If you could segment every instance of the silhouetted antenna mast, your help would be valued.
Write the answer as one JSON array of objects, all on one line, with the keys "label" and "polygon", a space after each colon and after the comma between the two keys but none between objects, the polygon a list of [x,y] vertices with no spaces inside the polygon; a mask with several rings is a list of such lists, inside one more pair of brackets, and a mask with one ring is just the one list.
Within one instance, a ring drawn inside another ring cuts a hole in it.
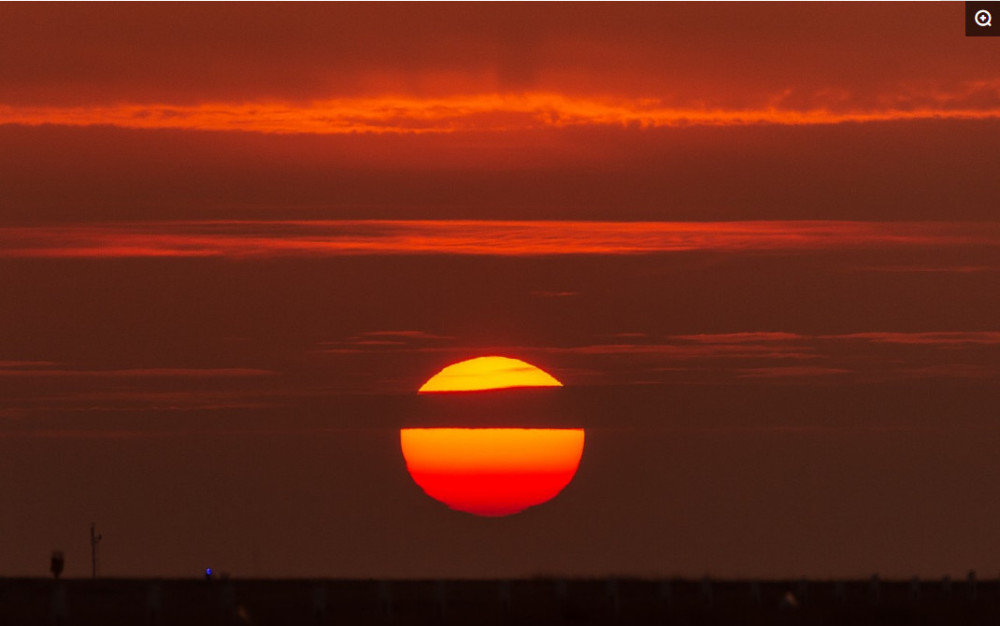
[{"label": "silhouetted antenna mast", "polygon": [[96,579],[97,567],[97,551],[98,543],[102,540],[102,535],[96,533],[95,525],[92,521],[90,531],[92,559],[92,577]]}]

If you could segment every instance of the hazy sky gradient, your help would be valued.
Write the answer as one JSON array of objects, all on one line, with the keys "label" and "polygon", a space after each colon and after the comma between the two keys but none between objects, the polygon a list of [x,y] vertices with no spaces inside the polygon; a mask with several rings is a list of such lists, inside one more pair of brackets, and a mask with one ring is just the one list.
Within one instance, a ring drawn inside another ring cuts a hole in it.
[{"label": "hazy sky gradient", "polygon": [[[194,576],[207,566],[239,576],[525,576],[529,575],[934,576],[993,571],[998,555],[1000,407],[1000,181],[1000,49],[992,38],[964,38],[962,3],[474,5],[77,4],[55,7],[6,3],[0,7],[0,471],[3,575],[45,575],[51,549],[65,550],[68,576],[89,574],[88,523],[103,532],[101,572],[113,576]],[[399,453],[399,427],[460,424],[584,426],[588,439],[578,477],[555,501],[508,519],[485,520],[446,510],[412,484]],[[566,388],[505,399],[417,398],[415,389],[446,364],[487,353],[524,359],[556,375]]]}]

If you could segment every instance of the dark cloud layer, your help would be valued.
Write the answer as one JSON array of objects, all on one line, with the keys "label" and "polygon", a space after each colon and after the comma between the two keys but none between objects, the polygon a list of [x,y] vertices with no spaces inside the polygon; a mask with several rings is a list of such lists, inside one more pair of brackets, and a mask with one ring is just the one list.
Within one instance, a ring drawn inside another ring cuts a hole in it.
[{"label": "dark cloud layer", "polygon": [[[962,38],[963,8],[959,3],[919,4],[904,9],[886,4],[820,5],[805,3],[602,5],[365,5],[197,4],[180,6],[87,3],[60,7],[8,4],[0,11],[0,91],[7,103],[80,103],[134,101],[186,102],[284,99],[301,100],[357,93],[403,93],[418,94],[495,91],[554,91],[664,98],[668,101],[742,106],[781,103],[869,105],[890,98],[902,88],[923,91],[973,89],[979,80],[994,79],[995,53],[988,41]],[[982,92],[996,104],[996,85]]]},{"label": "dark cloud layer", "polygon": [[724,220],[740,219],[993,220],[999,186],[993,138],[999,130],[997,121],[925,121],[872,126],[699,128],[650,130],[563,130],[513,134],[462,134],[451,136],[323,137],[165,131],[0,127],[0,184],[4,189],[2,219],[8,223],[191,218],[420,218]]}]

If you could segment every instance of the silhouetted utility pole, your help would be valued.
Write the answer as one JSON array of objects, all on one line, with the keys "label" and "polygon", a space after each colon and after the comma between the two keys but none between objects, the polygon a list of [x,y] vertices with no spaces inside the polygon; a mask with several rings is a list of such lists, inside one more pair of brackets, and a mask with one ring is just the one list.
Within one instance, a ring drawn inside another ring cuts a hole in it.
[{"label": "silhouetted utility pole", "polygon": [[50,564],[50,569],[55,579],[59,578],[64,568],[64,560],[65,562],[64,553],[60,550],[56,550],[52,552]]},{"label": "silhouetted utility pole", "polygon": [[97,565],[97,550],[98,544],[103,536],[96,533],[95,524],[92,522],[90,530],[92,554],[92,577],[96,579]]}]

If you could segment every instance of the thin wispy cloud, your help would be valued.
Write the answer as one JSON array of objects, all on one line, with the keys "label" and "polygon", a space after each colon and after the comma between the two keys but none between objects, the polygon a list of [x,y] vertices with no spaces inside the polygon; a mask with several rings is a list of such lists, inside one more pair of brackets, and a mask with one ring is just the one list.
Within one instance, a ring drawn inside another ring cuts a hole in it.
[{"label": "thin wispy cloud", "polygon": [[[344,359],[362,367],[357,378],[345,383],[342,390],[354,393],[411,393],[417,380],[397,365],[418,358],[432,364],[485,354],[517,356],[547,364],[568,386],[656,384],[711,384],[728,383],[830,385],[928,380],[986,382],[998,376],[989,351],[1000,348],[1000,331],[870,332],[814,335],[772,329],[662,336],[635,332],[598,336],[595,342],[563,345],[501,345],[469,344],[460,337],[406,327],[399,329],[371,330],[320,343],[310,357],[320,359],[319,368]],[[86,414],[119,414],[142,410],[163,412],[272,410],[322,396],[329,387],[288,387],[282,376],[268,379],[275,384],[244,389],[247,382],[275,375],[273,371],[249,368],[144,368],[91,369],[50,362],[8,359],[0,370],[0,379],[19,386],[29,381],[59,381],[62,391],[23,389],[0,416],[14,419],[37,415]],[[200,381],[208,380],[220,388],[204,389]],[[199,388],[177,388],[197,381]],[[387,365],[373,368],[371,358]]]},{"label": "thin wispy cloud", "polygon": [[600,344],[580,346],[534,348],[540,352],[588,355],[653,355],[673,359],[740,358],[807,359],[816,358],[808,348],[788,348],[765,345],[703,344],[685,345],[660,343],[646,344],[619,343],[615,344]]},{"label": "thin wispy cloud", "polygon": [[897,332],[869,332],[835,335],[824,335],[823,339],[859,340],[876,343],[912,345],[951,346],[967,344],[992,345],[1000,345],[1000,331],[954,331],[950,332],[915,332],[911,333]]},{"label": "thin wispy cloud", "polygon": [[673,338],[703,343],[718,343],[722,344],[739,343],[771,342],[780,341],[792,341],[805,338],[803,336],[795,333],[779,332],[741,332],[737,333],[704,334],[684,335],[677,335]]},{"label": "thin wispy cloud", "polygon": [[543,298],[562,298],[579,296],[581,293],[577,291],[551,291],[538,290],[530,292],[530,295]]},{"label": "thin wispy cloud", "polygon": [[320,350],[328,354],[354,354],[366,352],[365,348],[386,348],[385,352],[448,353],[494,353],[499,354],[534,353],[576,355],[613,355],[656,356],[674,359],[743,358],[807,359],[815,358],[808,348],[788,348],[760,345],[716,345],[649,343],[630,343],[623,342],[567,346],[462,346],[458,345],[444,346],[390,346],[352,343],[353,349],[334,346]]},{"label": "thin wispy cloud", "polygon": [[903,274],[910,273],[943,274],[968,274],[988,272],[1000,272],[1000,266],[980,265],[883,265],[881,266],[867,266],[852,268],[856,271],[872,272],[895,273],[899,273]]},{"label": "thin wispy cloud", "polygon": [[467,351],[480,352],[497,351],[501,352],[520,351],[556,354],[607,355],[660,355],[678,359],[699,358],[730,358],[753,357],[806,359],[817,358],[823,347],[838,342],[856,342],[896,344],[902,346],[943,347],[969,345],[1000,346],[1000,331],[878,332],[818,335],[767,331],[669,336],[667,341],[655,341],[643,333],[618,333],[616,342],[555,346],[529,345],[507,346],[469,346],[457,341],[447,345],[432,345],[412,343],[372,341],[358,338],[367,334],[341,341],[324,342],[322,352],[337,353],[343,345],[359,346],[353,352],[364,352],[363,347],[391,347],[390,351],[435,353]]},{"label": "thin wispy cloud", "polygon": [[767,378],[810,377],[827,376],[850,373],[851,370],[839,368],[812,366],[780,366],[778,367],[769,367],[747,368],[740,370],[738,376],[742,378]]},{"label": "thin wispy cloud", "polygon": [[165,368],[88,370],[84,369],[44,369],[31,367],[11,369],[0,368],[0,378],[9,377],[52,377],[89,378],[234,378],[257,377],[273,375],[274,371],[249,368]]},{"label": "thin wispy cloud", "polygon": [[61,429],[39,429],[8,431],[0,430],[0,438],[62,439],[96,439],[121,440],[144,439],[157,436],[162,436],[167,433],[146,432],[135,430],[109,429],[100,429],[96,428],[88,429]]},{"label": "thin wispy cloud", "polygon": [[425,340],[430,341],[455,339],[454,337],[436,334],[418,330],[382,330],[380,331],[373,331],[361,333],[357,337],[376,338],[390,338],[410,340]]},{"label": "thin wispy cloud", "polygon": [[369,349],[380,349],[394,351],[419,351],[431,346],[438,346],[443,342],[448,342],[456,339],[451,336],[436,334],[418,330],[381,330],[364,332],[341,340],[330,340],[320,342],[321,352],[331,354],[349,354],[362,353]]},{"label": "thin wispy cloud", "polygon": [[11,369],[40,368],[58,365],[58,363],[52,361],[34,360],[0,360],[0,369]]},{"label": "thin wispy cloud", "polygon": [[460,338],[446,345],[412,344],[379,344],[337,342],[320,351],[334,358],[368,354],[426,354],[458,359],[474,354],[524,355],[543,357],[548,363],[559,363],[559,372],[571,384],[592,384],[654,384],[668,382],[713,382],[747,380],[823,381],[838,384],[895,380],[944,379],[987,380],[995,371],[982,363],[986,351],[1000,346],[1000,331],[879,332],[816,335],[769,330],[679,335],[657,337],[641,333],[619,333],[613,340],[573,345],[465,345]]},{"label": "thin wispy cloud", "polygon": [[0,256],[55,258],[174,257],[216,257],[249,258],[289,256],[424,255],[537,256],[564,255],[634,255],[697,251],[750,252],[972,246],[1000,247],[1000,222],[979,223],[957,222],[762,221],[719,222],[488,221],[484,220],[320,220],[312,221],[210,221],[113,223],[83,226],[0,227]]},{"label": "thin wispy cloud", "polygon": [[134,411],[177,412],[181,413],[196,411],[264,410],[287,405],[287,399],[278,394],[250,393],[245,390],[233,391],[216,391],[194,390],[172,391],[135,390],[131,391],[100,391],[69,394],[56,398],[46,398],[42,401],[25,405],[22,410],[50,415],[62,412],[100,414],[128,413]]},{"label": "thin wispy cloud", "polygon": [[906,368],[903,373],[909,378],[950,378],[955,379],[978,380],[996,379],[1000,372],[1000,368],[962,363],[947,363],[943,364],[937,364],[920,367]]},{"label": "thin wispy cloud", "polygon": [[286,427],[234,428],[182,428],[169,430],[160,428],[142,429],[98,428],[47,428],[8,430],[0,430],[0,438],[76,439],[133,439],[198,437],[224,437],[253,435],[264,436],[312,435],[363,431],[364,429],[353,427],[324,427],[290,425]]}]

